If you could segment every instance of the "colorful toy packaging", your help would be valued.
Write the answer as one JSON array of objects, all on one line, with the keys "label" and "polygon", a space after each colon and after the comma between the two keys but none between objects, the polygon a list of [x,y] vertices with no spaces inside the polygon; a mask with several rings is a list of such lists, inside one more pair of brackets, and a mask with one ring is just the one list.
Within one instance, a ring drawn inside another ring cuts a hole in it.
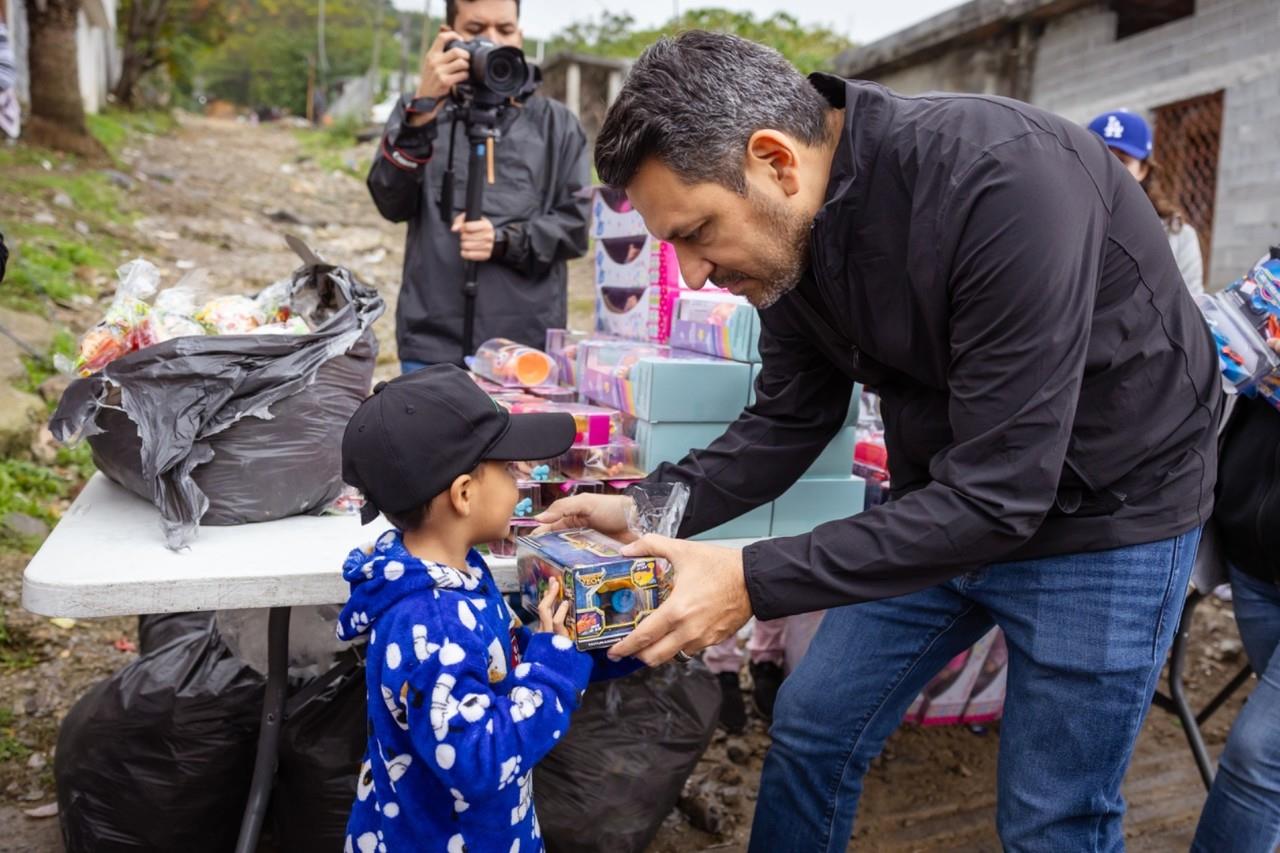
[{"label": "colorful toy packaging", "polygon": [[670,344],[678,348],[742,362],[755,363],[760,361],[759,347],[760,323],[758,312],[743,298],[724,293],[683,290],[679,293],[672,322]]},{"label": "colorful toy packaging", "polygon": [[558,403],[542,400],[535,401],[499,401],[513,413],[564,412],[574,416],[577,431],[574,446],[603,446],[623,437],[622,414],[613,410],[584,404],[570,403]]},{"label": "colorful toy packaging", "polygon": [[634,340],[666,342],[670,335],[675,303],[680,290],[680,275],[674,247],[645,233],[635,236],[598,239],[595,254],[595,276],[597,292],[596,329],[605,333]]},{"label": "colorful toy packaging", "polygon": [[545,348],[547,354],[557,363],[559,384],[564,387],[577,390],[578,382],[576,372],[579,344],[591,337],[588,333],[571,331],[563,329],[547,329]]},{"label": "colorful toy packaging", "polygon": [[630,237],[648,233],[642,217],[631,205],[624,191],[602,186],[595,188],[592,210],[593,227],[592,234],[596,239],[605,238]]},{"label": "colorful toy packaging", "polygon": [[623,341],[591,340],[579,344],[576,370],[582,395],[587,399],[630,414],[635,414],[635,404],[631,391],[630,376],[632,368],[643,358],[654,357],[661,358],[670,357],[670,348],[662,345]]},{"label": "colorful toy packaging", "polygon": [[560,460],[560,466],[565,478],[572,480],[626,480],[643,478],[646,472],[638,446],[633,439],[619,438],[612,443],[602,446],[584,446],[571,448]]},{"label": "colorful toy packaging", "polygon": [[1221,368],[1225,381],[1236,391],[1247,396],[1260,396],[1280,409],[1280,359],[1267,344],[1268,339],[1280,338],[1280,253],[1274,251],[1272,256],[1260,260],[1248,275],[1236,281],[1219,293],[1198,297],[1198,302],[1218,347]]},{"label": "colorful toy packaging", "polygon": [[[669,563],[655,557],[623,557],[621,543],[593,530],[563,530],[518,539],[517,548],[517,569],[524,605],[536,609],[552,578],[560,580],[562,597],[570,603],[565,625],[579,649],[585,650],[609,647],[628,634],[667,597],[674,580]],[[673,535],[679,526],[688,498],[688,489],[682,484],[647,484],[634,490],[635,502],[629,521],[634,532]]]},{"label": "colorful toy packaging", "polygon": [[501,386],[526,388],[555,384],[557,379],[557,365],[546,353],[504,338],[496,338],[483,342],[477,350],[472,367],[477,374]]}]

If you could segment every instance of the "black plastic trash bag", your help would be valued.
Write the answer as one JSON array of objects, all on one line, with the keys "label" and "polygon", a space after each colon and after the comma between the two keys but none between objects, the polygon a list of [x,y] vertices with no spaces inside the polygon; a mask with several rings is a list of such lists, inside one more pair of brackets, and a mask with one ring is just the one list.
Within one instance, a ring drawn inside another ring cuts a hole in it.
[{"label": "black plastic trash bag", "polygon": [[639,853],[649,845],[676,804],[685,783],[714,734],[720,707],[720,689],[714,676],[697,660],[639,672],[623,679],[590,686],[564,740],[534,769],[534,802],[548,853]]},{"label": "black plastic trash bag", "polygon": [[115,853],[119,851],[182,851],[186,853],[223,853],[234,848],[252,774],[265,680],[232,655],[207,619],[204,627],[169,641],[90,689],[73,707],[61,725],[54,764],[61,827],[67,853]]},{"label": "black plastic trash bag", "polygon": [[143,615],[138,617],[138,654],[144,657],[174,641],[185,638],[194,633],[203,633],[214,620],[215,611],[201,611]]},{"label": "black plastic trash bag", "polygon": [[179,549],[192,541],[198,524],[226,525],[260,521],[320,511],[341,493],[340,437],[350,416],[369,392],[378,348],[370,326],[385,310],[381,297],[346,269],[322,263],[299,242],[290,241],[305,261],[291,278],[291,303],[316,331],[306,335],[239,335],[178,337],[140,350],[108,364],[100,373],[74,381],[65,392],[49,427],[60,442],[88,439],[96,466],[113,480],[159,507],[167,545]]},{"label": "black plastic trash bag", "polygon": [[354,665],[354,655],[348,651],[348,660],[290,697],[280,745],[278,770],[271,803],[276,842],[282,853],[310,853],[314,851],[342,851],[346,835],[346,824],[356,796],[358,777],[367,741],[366,674],[363,665]]}]

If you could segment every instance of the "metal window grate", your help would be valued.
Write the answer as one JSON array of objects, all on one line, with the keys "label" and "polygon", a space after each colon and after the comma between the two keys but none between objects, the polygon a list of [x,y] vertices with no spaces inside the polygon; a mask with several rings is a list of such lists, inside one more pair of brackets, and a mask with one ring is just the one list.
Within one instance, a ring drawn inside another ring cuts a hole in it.
[{"label": "metal window grate", "polygon": [[1185,213],[1188,221],[1196,229],[1201,245],[1205,271],[1209,271],[1217,172],[1223,112],[1223,91],[1212,93],[1155,108],[1155,159],[1163,167],[1164,183],[1169,196]]}]

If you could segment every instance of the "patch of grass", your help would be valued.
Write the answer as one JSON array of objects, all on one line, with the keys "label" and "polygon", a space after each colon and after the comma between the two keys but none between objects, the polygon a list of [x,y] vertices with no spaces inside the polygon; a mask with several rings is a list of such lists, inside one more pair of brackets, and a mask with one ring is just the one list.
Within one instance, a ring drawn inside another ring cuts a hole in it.
[{"label": "patch of grass", "polygon": [[346,157],[357,142],[357,133],[364,127],[358,120],[346,119],[327,127],[316,129],[300,129],[295,132],[303,156],[311,159],[324,170],[341,172],[358,178],[364,176],[359,167],[353,168],[348,162]]},{"label": "patch of grass", "polygon": [[170,112],[160,110],[131,112],[125,110],[111,109],[98,114],[85,116],[90,133],[106,148],[113,158],[117,158],[131,136],[139,134],[162,135],[172,132],[177,126],[177,121]]},{"label": "patch of grass", "polygon": [[27,374],[25,382],[17,383],[17,387],[30,393],[37,393],[41,384],[56,374],[55,360],[58,355],[74,360],[77,349],[77,338],[65,329],[59,329],[55,334],[48,352],[41,358],[26,356],[22,359]]},{"label": "patch of grass", "polygon": [[[40,520],[51,526],[57,522],[57,515],[51,506],[52,501],[66,496],[70,487],[67,480],[55,471],[26,460],[7,458],[0,460],[0,519],[11,512],[18,512]],[[20,536],[0,528],[0,549],[32,553],[37,542],[31,541],[37,537]]]},{"label": "patch of grass", "polygon": [[76,482],[82,483],[88,480],[97,469],[93,462],[91,448],[85,440],[71,447],[60,446],[57,451],[54,463],[60,468],[65,469],[76,478]]}]

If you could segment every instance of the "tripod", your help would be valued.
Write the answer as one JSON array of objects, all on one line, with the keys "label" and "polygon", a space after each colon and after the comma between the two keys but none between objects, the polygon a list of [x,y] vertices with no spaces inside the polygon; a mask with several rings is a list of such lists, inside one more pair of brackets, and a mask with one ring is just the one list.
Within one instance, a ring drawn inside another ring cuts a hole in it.
[{"label": "tripod", "polygon": [[[464,221],[473,222],[481,219],[485,185],[495,183],[495,146],[501,134],[500,123],[504,103],[490,103],[473,98],[455,109],[452,136],[460,118],[466,127],[469,153]],[[478,282],[479,262],[467,261],[464,265],[464,308],[462,342],[462,359],[472,355],[475,349],[474,328]],[[446,173],[442,207],[447,211],[446,219],[452,216],[453,161],[451,140],[450,163]]]}]

